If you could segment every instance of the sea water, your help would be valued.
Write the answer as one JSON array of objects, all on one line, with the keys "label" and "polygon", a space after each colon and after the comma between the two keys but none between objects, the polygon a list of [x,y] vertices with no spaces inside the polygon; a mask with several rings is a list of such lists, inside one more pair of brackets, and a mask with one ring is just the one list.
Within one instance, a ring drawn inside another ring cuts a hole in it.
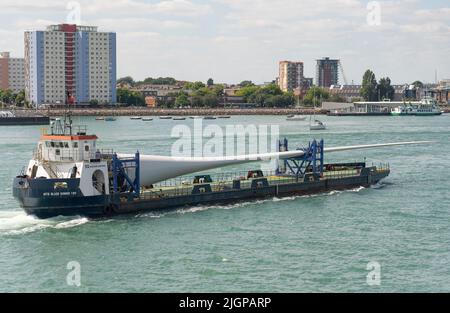
[{"label": "sea water", "polygon": [[[368,163],[389,162],[392,173],[385,181],[370,188],[357,188],[346,191],[332,191],[312,196],[276,197],[227,205],[185,207],[170,211],[151,212],[94,220],[81,216],[63,217],[41,220],[26,215],[12,197],[12,180],[28,162],[40,136],[40,126],[0,127],[0,292],[46,291],[54,292],[341,292],[450,291],[450,157],[450,115],[431,117],[321,117],[327,127],[326,131],[309,132],[307,121],[289,122],[282,116],[234,116],[230,119],[203,121],[205,125],[214,124],[224,127],[229,124],[279,125],[280,137],[288,137],[291,149],[306,145],[311,138],[324,139],[326,147],[419,140],[433,140],[433,144],[350,151],[326,155],[327,161],[362,161],[365,157]],[[179,121],[155,119],[151,122],[135,121],[123,116],[113,122],[96,121],[92,116],[74,119],[99,136],[98,146],[113,149],[120,152],[169,155],[175,139],[169,135],[172,127],[181,123],[192,127],[193,120]],[[232,170],[244,170],[257,165],[244,165]],[[71,283],[70,277],[79,277],[79,284]]]}]

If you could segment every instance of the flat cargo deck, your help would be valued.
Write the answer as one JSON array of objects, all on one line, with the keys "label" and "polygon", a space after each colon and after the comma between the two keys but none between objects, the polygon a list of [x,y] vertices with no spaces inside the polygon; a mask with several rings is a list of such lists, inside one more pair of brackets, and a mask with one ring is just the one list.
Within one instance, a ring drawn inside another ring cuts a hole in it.
[{"label": "flat cargo deck", "polygon": [[390,171],[388,167],[367,167],[360,169],[333,171],[325,171],[322,177],[306,177],[302,180],[297,180],[295,176],[269,175],[265,177],[246,179],[241,179],[237,189],[232,181],[213,182],[201,184],[188,183],[176,186],[156,186],[150,189],[144,189],[139,198],[122,197],[113,210],[117,213],[128,213],[146,210],[158,210],[184,206],[233,202],[243,199],[265,198],[266,197],[296,195],[312,194],[329,190],[347,189],[362,186],[369,186],[378,182],[389,175]]}]

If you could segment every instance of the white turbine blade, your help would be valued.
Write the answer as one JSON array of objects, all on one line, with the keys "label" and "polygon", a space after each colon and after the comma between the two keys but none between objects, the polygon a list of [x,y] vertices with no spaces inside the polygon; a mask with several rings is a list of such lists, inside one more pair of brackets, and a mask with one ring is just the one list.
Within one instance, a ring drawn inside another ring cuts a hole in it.
[{"label": "white turbine blade", "polygon": [[[152,155],[140,155],[140,173],[141,185],[146,186],[169,179],[184,175],[211,169],[240,164],[262,161],[277,158],[283,159],[302,156],[305,152],[301,150],[295,150],[291,151],[258,154],[221,157],[176,157]],[[337,152],[351,150],[374,148],[394,146],[432,143],[429,141],[418,141],[416,142],[404,142],[380,144],[364,145],[348,146],[324,148],[324,152]],[[134,155],[124,154],[118,154],[119,158],[124,157],[131,157]]]},{"label": "white turbine blade", "polygon": [[413,142],[402,142],[392,143],[380,144],[362,145],[348,146],[336,147],[324,148],[324,152],[337,152],[351,150],[365,149],[372,148],[386,147],[393,146],[411,145],[418,144],[423,144],[434,143],[431,141],[417,141]]}]

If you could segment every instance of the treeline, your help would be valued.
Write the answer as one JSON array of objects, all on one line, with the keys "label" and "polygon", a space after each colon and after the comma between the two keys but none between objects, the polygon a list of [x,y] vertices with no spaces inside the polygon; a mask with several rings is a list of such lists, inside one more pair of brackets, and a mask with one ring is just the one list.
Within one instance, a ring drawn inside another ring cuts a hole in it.
[{"label": "treeline", "polygon": [[258,107],[287,107],[292,106],[296,104],[296,98],[292,92],[283,92],[278,85],[273,83],[265,86],[257,86],[252,83],[248,81],[245,81],[240,84],[241,89],[237,91],[236,95],[244,98],[245,102],[254,104]]},{"label": "treeline", "polygon": [[209,79],[207,85],[199,81],[195,82],[188,82],[183,85],[183,90],[178,92],[174,92],[170,94],[162,101],[158,105],[169,108],[180,107],[208,107],[213,108],[219,105],[220,101],[224,94],[224,86],[220,84],[214,85],[211,79]]},{"label": "treeline", "polygon": [[151,78],[152,77],[147,78],[142,81],[136,81],[130,76],[125,76],[127,77],[120,78],[117,80],[117,84],[125,84],[129,85],[133,87],[146,84],[157,85],[175,85],[179,82],[177,80],[171,77],[167,77]]}]

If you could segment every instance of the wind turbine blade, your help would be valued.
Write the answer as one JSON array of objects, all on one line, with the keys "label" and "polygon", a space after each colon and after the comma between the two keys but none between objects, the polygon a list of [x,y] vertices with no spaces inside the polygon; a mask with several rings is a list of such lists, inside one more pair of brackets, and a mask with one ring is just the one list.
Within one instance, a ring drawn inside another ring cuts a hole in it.
[{"label": "wind turbine blade", "polygon": [[324,148],[324,152],[336,152],[352,150],[364,149],[375,148],[383,147],[396,146],[410,145],[421,144],[425,144],[434,143],[431,141],[414,141],[410,142],[402,142],[392,143],[378,144],[362,145],[348,146],[336,147]]},{"label": "wind turbine blade", "polygon": [[[140,155],[140,171],[141,185],[146,186],[169,179],[184,175],[211,169],[240,164],[269,160],[275,158],[283,159],[303,156],[305,151],[299,150],[292,151],[278,152],[258,154],[221,157],[176,157],[152,155]],[[352,150],[407,145],[433,143],[430,141],[418,141],[416,142],[405,142],[378,144],[348,146],[324,148],[324,152],[336,152]],[[118,154],[119,158],[133,156],[128,154]]]}]

